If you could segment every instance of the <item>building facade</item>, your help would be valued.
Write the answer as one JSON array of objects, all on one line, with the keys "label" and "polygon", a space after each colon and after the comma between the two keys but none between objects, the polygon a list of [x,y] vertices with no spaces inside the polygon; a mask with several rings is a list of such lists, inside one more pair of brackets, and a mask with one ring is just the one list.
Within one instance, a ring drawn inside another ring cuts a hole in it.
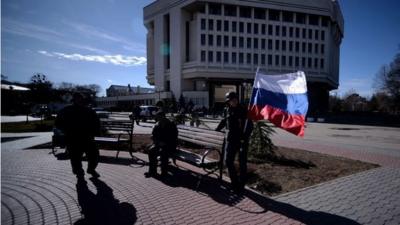
[{"label": "building facade", "polygon": [[334,0],[227,0],[158,0],[144,8],[144,23],[148,31],[147,36],[147,79],[150,85],[155,85],[157,91],[170,92],[175,96],[183,95],[187,99],[191,99],[196,105],[219,108],[223,106],[224,96],[227,91],[236,91],[242,100],[246,101],[250,96],[255,72],[258,67],[269,74],[279,74],[301,70],[305,71],[307,77],[310,106],[310,112],[322,112],[328,108],[329,90],[338,89],[340,44],[343,37],[344,22],[338,2]]}]

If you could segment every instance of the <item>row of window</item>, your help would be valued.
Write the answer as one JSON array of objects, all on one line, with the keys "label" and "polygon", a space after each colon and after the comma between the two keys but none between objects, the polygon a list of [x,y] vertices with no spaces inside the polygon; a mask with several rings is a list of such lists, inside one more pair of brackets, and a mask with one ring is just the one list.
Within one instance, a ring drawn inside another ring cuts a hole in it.
[{"label": "row of window", "polygon": [[306,53],[325,54],[325,45],[317,43],[308,43],[295,41],[277,40],[268,39],[260,38],[248,38],[232,36],[212,35],[201,34],[200,43],[203,46],[209,45],[208,46],[226,47],[230,47],[237,48],[235,47],[243,48],[252,49],[250,48],[259,49],[259,48],[263,49],[282,51],[299,52]]},{"label": "row of window", "polygon": [[[211,3],[209,5],[209,11],[208,11],[210,15],[221,15],[234,17],[249,18],[264,20],[267,18],[267,9],[260,8],[253,8],[249,7],[241,6],[238,8],[234,5],[226,5]],[[294,22],[300,24],[305,24],[306,22],[307,14],[301,13],[296,13],[287,11],[283,11],[268,9],[268,19],[272,21],[280,21],[292,23]],[[321,25],[327,27],[329,22],[329,17],[316,15],[308,14],[308,24],[317,26]],[[201,9],[200,8],[200,12],[205,12],[205,8]],[[222,14],[222,8],[225,11]],[[252,11],[254,10],[254,14]]]},{"label": "row of window", "polygon": [[[309,39],[320,40],[325,41],[325,31],[323,30],[310,29],[294,27],[290,27],[277,25],[274,26],[270,24],[270,25],[254,23],[248,23],[233,21],[227,21],[208,19],[208,28],[206,25],[206,19],[201,19],[201,30],[205,30],[214,31],[214,22],[216,23],[215,30],[218,31],[230,32],[235,33],[239,30],[239,33],[244,33],[246,28],[246,33],[258,35],[258,34],[265,35],[265,34],[278,36],[294,38],[298,38],[302,37],[304,39],[308,38]],[[223,23],[223,31],[222,28],[222,21]]]},{"label": "row of window", "polygon": [[[218,63],[226,63],[237,64],[235,63],[243,64],[264,65],[287,66],[291,67],[293,66],[298,67],[318,69],[324,69],[324,58],[319,58],[303,57],[279,55],[265,54],[261,54],[253,53],[255,54],[248,53],[224,52],[216,51],[218,52],[208,51],[201,51],[201,62]],[[207,54],[207,59],[205,58]],[[213,59],[215,55],[215,60]],[[274,62],[272,61],[274,57]]]}]

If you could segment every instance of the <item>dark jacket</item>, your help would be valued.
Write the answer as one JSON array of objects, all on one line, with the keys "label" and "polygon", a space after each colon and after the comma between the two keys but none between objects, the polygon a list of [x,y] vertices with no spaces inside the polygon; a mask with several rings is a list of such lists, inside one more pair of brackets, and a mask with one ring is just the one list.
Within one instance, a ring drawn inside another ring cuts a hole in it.
[{"label": "dark jacket", "polygon": [[219,124],[216,129],[217,131],[221,131],[225,127],[227,131],[226,135],[227,141],[238,141],[243,140],[248,138],[252,129],[252,125],[253,125],[251,121],[248,121],[247,126],[246,132],[244,132],[244,129],[247,118],[247,110],[241,105],[236,106],[238,107],[226,107],[224,110],[224,117]]},{"label": "dark jacket", "polygon": [[152,136],[154,144],[159,147],[167,147],[168,149],[175,150],[177,145],[178,135],[178,131],[176,125],[172,122],[166,118],[161,118],[154,127],[152,132]]},{"label": "dark jacket", "polygon": [[66,142],[67,146],[68,145],[81,142],[93,141],[95,136],[99,134],[100,130],[100,122],[95,111],[88,107],[76,105],[70,105],[61,110],[57,116],[55,123],[56,128],[60,129],[64,133]]}]

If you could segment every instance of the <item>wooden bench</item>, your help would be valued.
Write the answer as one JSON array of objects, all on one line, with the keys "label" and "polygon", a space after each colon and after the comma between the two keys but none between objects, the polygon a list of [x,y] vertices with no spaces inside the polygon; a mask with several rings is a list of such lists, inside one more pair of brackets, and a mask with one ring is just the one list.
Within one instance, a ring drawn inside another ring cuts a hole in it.
[{"label": "wooden bench", "polygon": [[[189,164],[203,169],[207,173],[203,175],[200,175],[199,180],[197,187],[199,186],[202,179],[204,175],[208,176],[218,171],[217,178],[222,181],[223,161],[224,133],[212,130],[182,125],[178,125],[178,138],[179,144],[177,150],[174,155],[173,159],[185,162]],[[205,150],[203,154],[194,153],[185,149],[184,144],[187,143],[194,144],[200,146]],[[212,152],[216,152],[217,158],[212,158],[209,156]],[[176,166],[176,162],[174,161],[174,162]]]},{"label": "wooden bench", "polygon": [[[129,147],[128,149],[132,158],[133,156],[132,139],[134,126],[134,122],[131,120],[119,120],[106,119],[100,120],[101,128],[101,136],[95,136],[95,143],[104,143],[115,144],[117,147],[117,152],[116,157],[117,159],[123,143],[128,143]],[[124,135],[128,135],[128,138],[122,136]],[[117,135],[117,137],[114,136]]]},{"label": "wooden bench", "polygon": [[[121,149],[123,143],[128,143],[129,147],[128,149],[131,157],[135,157],[133,155],[132,140],[134,124],[132,120],[116,120],[106,119],[104,120],[100,120],[101,130],[101,136],[95,136],[95,142],[98,143],[115,144],[117,148],[116,158],[118,158],[119,153]],[[55,130],[52,139],[52,153],[55,154],[55,147],[61,147],[61,148],[65,147],[65,143],[64,136],[59,130]],[[124,137],[123,138],[124,134],[128,136],[128,138]]]}]

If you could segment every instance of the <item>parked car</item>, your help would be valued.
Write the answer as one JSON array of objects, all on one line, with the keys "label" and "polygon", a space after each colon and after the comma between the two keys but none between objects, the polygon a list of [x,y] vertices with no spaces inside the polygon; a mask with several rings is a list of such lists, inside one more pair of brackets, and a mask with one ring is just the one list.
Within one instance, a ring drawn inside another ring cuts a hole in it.
[{"label": "parked car", "polygon": [[140,112],[140,116],[142,121],[151,120],[155,118],[155,115],[159,108],[155,106],[140,106],[141,111]]},{"label": "parked car", "polygon": [[97,113],[98,118],[102,119],[103,118],[109,118],[110,112],[109,112],[104,109],[99,107],[96,107],[92,109],[96,112],[96,115]]}]

